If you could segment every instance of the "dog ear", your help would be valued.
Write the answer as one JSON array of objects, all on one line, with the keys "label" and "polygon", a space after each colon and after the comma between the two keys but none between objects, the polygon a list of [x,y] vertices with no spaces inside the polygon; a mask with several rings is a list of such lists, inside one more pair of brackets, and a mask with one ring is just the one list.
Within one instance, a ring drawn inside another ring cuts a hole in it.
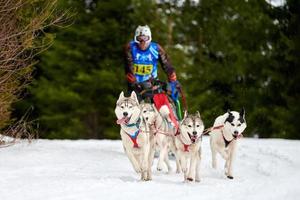
[{"label": "dog ear", "polygon": [[122,91],[119,96],[119,99],[117,100],[119,100],[123,98],[124,98],[124,92]]},{"label": "dog ear", "polygon": [[188,115],[188,111],[186,110],[184,111],[184,115],[183,119],[185,119]]},{"label": "dog ear", "polygon": [[244,107],[243,107],[240,112],[241,113],[239,113],[242,118],[245,118],[245,111]]},{"label": "dog ear", "polygon": [[135,92],[136,91],[132,91],[130,98],[134,99],[139,105],[139,102],[137,98],[137,96]]},{"label": "dog ear", "polygon": [[196,111],[196,117],[201,118],[200,112],[198,111]]}]

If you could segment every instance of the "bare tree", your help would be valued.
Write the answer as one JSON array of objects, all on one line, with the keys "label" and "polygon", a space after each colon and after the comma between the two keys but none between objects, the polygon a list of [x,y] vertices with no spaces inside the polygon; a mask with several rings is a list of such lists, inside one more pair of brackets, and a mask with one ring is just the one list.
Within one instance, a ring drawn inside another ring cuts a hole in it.
[{"label": "bare tree", "polygon": [[25,118],[17,122],[13,122],[10,118],[11,112],[11,105],[21,98],[21,93],[24,89],[32,80],[32,73],[35,55],[41,52],[51,45],[52,40],[46,37],[45,29],[54,26],[65,26],[70,20],[71,16],[68,11],[64,11],[60,12],[57,7],[57,0],[0,0],[0,128],[2,137],[0,137],[0,144],[4,145],[3,135],[9,136],[15,138],[13,141],[18,138],[26,137],[31,139],[33,137],[31,133],[33,133],[26,122]]}]

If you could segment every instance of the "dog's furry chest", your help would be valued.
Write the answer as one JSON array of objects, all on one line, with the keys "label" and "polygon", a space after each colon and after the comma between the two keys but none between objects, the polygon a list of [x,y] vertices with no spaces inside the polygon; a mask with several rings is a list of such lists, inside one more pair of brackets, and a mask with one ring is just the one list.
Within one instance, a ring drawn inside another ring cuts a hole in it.
[{"label": "dog's furry chest", "polygon": [[138,152],[147,144],[149,139],[149,135],[144,129],[140,129],[138,134],[135,140],[138,146],[139,147],[134,147],[134,143],[129,135],[125,131],[121,129],[120,133],[123,144],[127,149],[131,149],[137,152]]},{"label": "dog's furry chest", "polygon": [[[216,145],[220,147],[220,148],[224,148],[227,149],[234,145],[235,145],[236,141],[233,137],[224,137],[224,135],[222,131],[216,130],[217,131],[213,131],[210,135],[211,138],[215,144]],[[228,139],[229,138],[231,139]]]},{"label": "dog's furry chest", "polygon": [[191,155],[200,150],[201,148],[201,140],[200,140],[197,142],[193,144],[187,145],[183,144],[181,140],[180,139],[176,139],[175,144],[176,142],[176,148],[181,152],[186,154],[187,155]]}]

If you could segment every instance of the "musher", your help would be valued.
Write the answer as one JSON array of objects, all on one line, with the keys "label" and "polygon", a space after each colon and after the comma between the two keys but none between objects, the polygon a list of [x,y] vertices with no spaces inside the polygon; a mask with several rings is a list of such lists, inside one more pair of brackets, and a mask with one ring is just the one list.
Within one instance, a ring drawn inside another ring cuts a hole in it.
[{"label": "musher", "polygon": [[[160,63],[163,70],[168,76],[169,85],[168,87],[171,93],[172,97],[178,98],[177,85],[179,88],[179,83],[176,77],[175,69],[171,65],[169,58],[165,51],[158,43],[152,42],[151,31],[149,27],[147,25],[143,26],[138,26],[135,31],[134,40],[128,43],[125,48],[125,69],[126,77],[128,84],[128,88],[129,92],[134,91],[139,96],[139,100],[148,96],[140,94],[145,90],[150,89],[155,87],[155,83],[159,82],[158,77],[158,62]],[[150,97],[154,103],[157,109],[177,130],[178,128],[178,123],[171,107],[168,99],[166,95],[161,90],[147,97]]]}]

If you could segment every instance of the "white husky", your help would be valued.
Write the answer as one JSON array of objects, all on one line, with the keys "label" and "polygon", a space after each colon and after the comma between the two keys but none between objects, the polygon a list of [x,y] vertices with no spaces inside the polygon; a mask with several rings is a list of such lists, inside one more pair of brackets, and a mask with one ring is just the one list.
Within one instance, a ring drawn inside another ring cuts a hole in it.
[{"label": "white husky", "polygon": [[201,146],[202,134],[204,129],[204,125],[202,119],[201,121],[200,113],[197,111],[195,115],[188,115],[186,111],[184,117],[180,124],[180,134],[176,136],[175,140],[175,144],[177,149],[177,154],[179,155],[180,163],[181,168],[184,174],[184,181],[193,181],[200,182],[200,176],[199,172],[201,157]]},{"label": "white husky", "polygon": [[216,118],[216,119],[210,133],[210,143],[212,155],[212,167],[217,168],[216,153],[218,153],[226,160],[225,167],[225,174],[229,179],[233,179],[232,168],[233,162],[235,155],[237,147],[237,139],[240,138],[247,125],[245,119],[245,111],[243,108],[240,113],[235,111],[230,111]]},{"label": "white husky", "polygon": [[160,171],[163,169],[164,164],[166,164],[169,173],[171,170],[171,164],[170,166],[169,161],[168,154],[169,150],[175,154],[176,162],[176,168],[177,166],[176,172],[180,174],[180,168],[178,156],[176,156],[176,153],[174,141],[175,137],[174,137],[176,132],[174,127],[170,125],[170,121],[169,123],[166,116],[170,115],[169,114],[169,111],[163,105],[159,113],[153,104],[148,103],[143,106],[142,111],[142,115],[150,127],[151,135],[155,135],[154,140],[159,150],[159,159],[157,167],[157,170]]},{"label": "white husky", "polygon": [[124,93],[122,91],[116,104],[115,113],[117,117],[117,122],[121,127],[120,133],[125,153],[126,153],[134,168],[137,173],[141,173],[141,180],[147,181],[152,179],[151,166],[153,158],[150,154],[151,154],[151,147],[150,132],[148,127],[144,120],[141,116],[141,109],[135,92],[132,92],[130,97],[124,97]]}]

